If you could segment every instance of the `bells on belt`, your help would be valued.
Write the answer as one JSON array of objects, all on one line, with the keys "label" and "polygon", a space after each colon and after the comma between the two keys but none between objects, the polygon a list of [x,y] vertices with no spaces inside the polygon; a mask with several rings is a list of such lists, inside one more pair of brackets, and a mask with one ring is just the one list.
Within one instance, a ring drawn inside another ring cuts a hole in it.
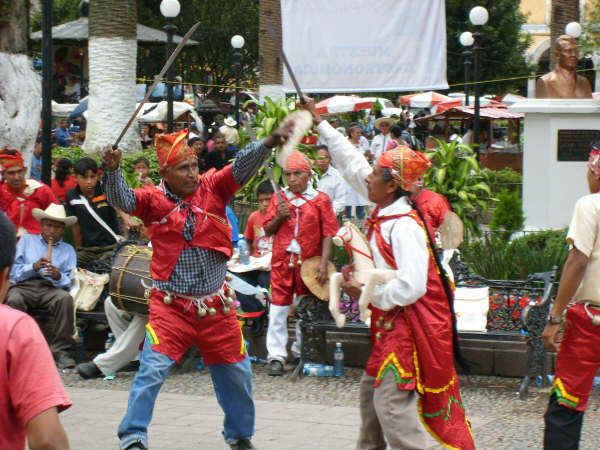
[{"label": "bells on belt", "polygon": [[[288,266],[292,268],[296,265],[299,267],[302,265],[301,252],[301,248],[296,238],[293,238],[290,243],[286,249],[286,251],[290,253],[290,258]],[[294,263],[294,257],[295,253],[298,257],[296,264],[295,265]]]},{"label": "bells on belt", "polygon": [[171,294],[167,292],[163,298],[163,302],[168,305],[170,305],[171,304],[173,299]]}]

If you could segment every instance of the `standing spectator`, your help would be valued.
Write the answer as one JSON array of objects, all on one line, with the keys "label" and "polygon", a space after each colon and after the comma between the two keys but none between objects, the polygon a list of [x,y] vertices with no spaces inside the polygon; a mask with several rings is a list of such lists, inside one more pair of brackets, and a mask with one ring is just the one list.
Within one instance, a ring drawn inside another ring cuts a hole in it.
[{"label": "standing spectator", "polygon": [[334,211],[337,216],[341,215],[347,203],[346,199],[347,193],[346,184],[344,180],[336,169],[330,165],[330,157],[328,149],[326,145],[317,145],[317,155],[316,164],[322,173],[317,185],[318,190],[328,195],[332,203]]},{"label": "standing spectator", "polygon": [[[544,450],[578,450],[584,415],[594,380],[600,366],[600,329],[597,324],[600,319],[600,194],[600,149],[592,147],[588,163],[587,180],[590,193],[577,201],[566,239],[570,248],[568,257],[563,269],[557,296],[552,305],[543,334],[544,343],[548,351],[557,352],[555,377],[552,385],[548,407],[545,415]],[[564,321],[565,323],[562,339],[559,333]]]},{"label": "standing spectator", "polygon": [[207,154],[206,144],[204,138],[197,135],[189,139],[188,144],[192,149],[198,158],[198,163],[199,173],[204,173],[207,169],[207,164],[206,160]]},{"label": "standing spectator", "polygon": [[363,134],[363,129],[357,124],[355,123],[350,125],[348,129],[348,134],[350,142],[358,149],[363,153],[368,152],[370,147],[368,141]]},{"label": "standing spectator", "polygon": [[390,133],[390,129],[394,122],[393,118],[385,117],[381,117],[374,122],[375,126],[380,132],[380,134],[377,134],[373,139],[371,143],[370,153],[371,153],[374,160],[377,160],[382,153],[387,149],[387,145],[391,138]]},{"label": "standing spectator", "polygon": [[238,131],[236,127],[238,125],[235,119],[229,116],[224,119],[224,124],[219,128],[219,132],[224,136],[228,144],[236,146],[239,146],[239,135]]},{"label": "standing spectator", "polygon": [[42,151],[41,138],[37,136],[31,160],[30,169],[30,178],[39,182],[43,181],[42,180]]},{"label": "standing spectator", "polygon": [[77,183],[77,187],[67,193],[66,197],[67,203],[67,213],[77,217],[78,222],[73,228],[73,238],[78,251],[78,262],[80,267],[93,267],[94,263],[111,255],[120,239],[118,235],[120,230],[116,210],[108,204],[103,188],[99,180],[99,171],[96,161],[88,157],[85,157],[76,162],[74,169]]},{"label": "standing spectator", "polygon": [[67,123],[67,119],[60,119],[59,125],[55,130],[55,138],[56,142],[59,147],[70,147],[72,142],[72,138],[71,134],[68,130]]},{"label": "standing spectator", "polygon": [[15,261],[10,274],[11,287],[6,298],[6,304],[24,312],[40,308],[48,311],[54,320],[54,328],[50,338],[52,350],[60,369],[75,367],[75,361],[68,355],[73,343],[74,310],[73,300],[68,291],[72,284],[71,273],[76,267],[76,255],[72,246],[61,240],[66,226],[74,224],[77,218],[66,216],[64,206],[52,204],[46,210],[34,209],[33,214],[41,224],[41,234],[25,234],[17,244]]},{"label": "standing spectator", "polygon": [[274,192],[270,181],[263,181],[257,188],[257,198],[259,205],[259,209],[250,214],[248,218],[245,231],[244,236],[248,244],[248,251],[250,255],[257,257],[263,256],[268,253],[272,252],[273,237],[265,235],[264,224],[266,216],[266,212]]},{"label": "standing spectator", "polygon": [[0,374],[0,448],[8,450],[21,450],[25,448],[26,440],[30,450],[69,450],[69,444],[67,436],[57,414],[71,406],[42,333],[33,319],[26,314],[3,304],[9,285],[9,274],[15,251],[15,230],[8,218],[0,211],[0,240],[3,244],[0,248]]},{"label": "standing spectator", "polygon": [[226,166],[231,159],[235,158],[237,151],[237,147],[227,144],[225,137],[220,134],[214,137],[214,150],[206,155],[206,159],[207,169],[215,168],[215,169],[219,170]]},{"label": "standing spectator", "polygon": [[139,183],[143,186],[155,186],[154,181],[150,177],[150,163],[148,159],[144,157],[140,157],[133,161],[133,169]]},{"label": "standing spectator", "polygon": [[26,179],[25,175],[27,171],[21,153],[15,149],[1,149],[0,154],[0,174],[2,178],[0,185],[0,209],[6,213],[17,229],[17,238],[26,233],[38,234],[41,230],[39,222],[34,219],[31,212],[35,208],[45,209],[52,203],[58,203],[49,186],[32,179]]},{"label": "standing spectator", "polygon": [[66,193],[77,186],[77,183],[72,174],[73,164],[69,158],[59,158],[55,164],[55,175],[51,182],[51,190],[62,204],[66,202]]}]

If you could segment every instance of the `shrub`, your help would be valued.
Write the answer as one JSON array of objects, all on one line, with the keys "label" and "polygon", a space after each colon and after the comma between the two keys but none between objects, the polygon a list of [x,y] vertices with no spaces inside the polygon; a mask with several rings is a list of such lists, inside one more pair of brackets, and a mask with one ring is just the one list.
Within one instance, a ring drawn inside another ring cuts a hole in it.
[{"label": "shrub", "polygon": [[522,175],[518,172],[509,168],[507,168],[500,170],[494,170],[485,168],[481,172],[483,178],[490,187],[493,195],[498,195],[501,191],[518,192],[520,196],[522,189]]},{"label": "shrub", "polygon": [[507,239],[515,232],[521,230],[524,224],[524,216],[519,192],[503,190],[498,195],[498,201],[492,215],[492,219],[489,225],[490,229],[496,232],[502,232]]}]

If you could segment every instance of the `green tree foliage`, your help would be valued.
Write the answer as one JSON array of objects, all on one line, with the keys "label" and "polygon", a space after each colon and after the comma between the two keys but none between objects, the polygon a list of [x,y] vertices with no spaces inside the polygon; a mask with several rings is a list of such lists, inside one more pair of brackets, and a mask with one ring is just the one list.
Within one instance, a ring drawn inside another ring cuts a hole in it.
[{"label": "green tree foliage", "polygon": [[[523,56],[527,47],[530,39],[527,35],[521,34],[521,27],[527,20],[519,10],[520,0],[446,0],[448,69],[448,81],[450,85],[461,85],[464,79],[464,70],[462,53],[463,49],[458,40],[461,33],[465,31],[475,32],[476,28],[480,28],[481,34],[481,71],[480,80],[491,80],[510,77],[527,76],[529,72]],[[482,94],[500,94],[508,91],[523,92],[526,86],[526,79],[482,84]],[[471,8],[478,5],[486,7],[489,12],[489,22],[482,27],[476,27],[469,22],[468,15]]]},{"label": "green tree foliage", "polygon": [[501,233],[508,239],[515,232],[521,230],[524,224],[524,215],[521,202],[521,198],[518,192],[505,190],[498,193],[498,202],[494,210],[491,221],[489,225],[491,230]]},{"label": "green tree foliage", "polygon": [[474,152],[469,146],[455,142],[447,143],[437,139],[437,147],[434,151],[427,153],[427,157],[432,161],[432,168],[425,174],[424,183],[426,187],[445,196],[452,206],[453,210],[462,220],[469,235],[480,235],[479,225],[483,214],[487,209],[491,196],[491,190],[487,183],[483,180],[482,171],[476,159]]}]

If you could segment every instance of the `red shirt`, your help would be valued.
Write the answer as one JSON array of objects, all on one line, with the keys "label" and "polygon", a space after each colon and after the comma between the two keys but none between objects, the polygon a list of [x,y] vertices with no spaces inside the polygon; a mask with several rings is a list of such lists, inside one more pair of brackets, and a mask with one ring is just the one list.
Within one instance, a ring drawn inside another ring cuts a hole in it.
[{"label": "red shirt", "polygon": [[46,185],[31,179],[27,179],[27,184],[23,192],[18,195],[14,194],[5,183],[0,183],[0,209],[5,212],[14,225],[17,231],[17,236],[21,236],[25,232],[32,234],[39,234],[41,231],[40,224],[32,215],[33,208],[45,209],[52,203],[59,203],[50,188]]},{"label": "red shirt", "polygon": [[423,189],[414,201],[415,204],[421,213],[431,236],[433,237],[438,228],[442,225],[447,213],[452,210],[450,205],[444,196],[431,190]]},{"label": "red shirt", "polygon": [[72,175],[68,175],[64,181],[63,186],[59,185],[56,179],[51,179],[51,189],[56,197],[61,203],[65,203],[66,199],[66,193],[77,186],[76,179]]},{"label": "red shirt", "polygon": [[261,252],[264,254],[272,251],[272,244],[273,240],[272,236],[266,236],[263,227],[265,222],[266,210],[264,215],[259,211],[255,211],[249,216],[244,234],[245,238],[253,243],[253,251],[252,256],[261,257]]},{"label": "red shirt", "polygon": [[30,316],[6,305],[0,304],[0,450],[21,450],[25,449],[26,429],[28,422],[41,413],[54,407],[61,411],[71,406],[63,386],[47,344],[38,326]]}]

